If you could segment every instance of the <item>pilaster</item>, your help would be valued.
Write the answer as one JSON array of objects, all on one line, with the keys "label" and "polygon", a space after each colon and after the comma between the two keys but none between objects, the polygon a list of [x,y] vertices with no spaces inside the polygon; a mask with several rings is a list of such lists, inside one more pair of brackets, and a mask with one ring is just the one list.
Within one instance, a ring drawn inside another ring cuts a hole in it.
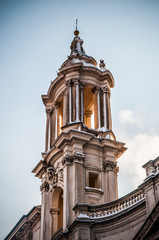
[{"label": "pilaster", "polygon": [[146,201],[147,215],[149,215],[152,211],[158,202],[159,200],[159,157],[154,160],[151,160],[147,162],[147,163],[143,165],[144,170],[145,168],[146,174],[146,178],[141,186],[142,186],[145,192]]},{"label": "pilaster", "polygon": [[50,212],[51,204],[51,195],[49,191],[49,184],[47,178],[47,174],[46,171],[43,175],[42,179],[42,183],[40,187],[41,193],[41,225],[40,240],[44,240],[48,239],[49,240],[51,239],[52,229],[52,221]]},{"label": "pilaster", "polygon": [[117,180],[117,176],[118,168],[116,162],[106,160],[103,164],[104,174],[104,195],[105,201],[103,202],[109,202],[117,199],[118,197]]}]

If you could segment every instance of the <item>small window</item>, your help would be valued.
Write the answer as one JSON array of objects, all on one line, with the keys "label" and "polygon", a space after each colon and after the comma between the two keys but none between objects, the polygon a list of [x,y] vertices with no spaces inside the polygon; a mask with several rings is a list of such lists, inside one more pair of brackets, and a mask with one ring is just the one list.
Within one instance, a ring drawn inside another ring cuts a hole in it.
[{"label": "small window", "polygon": [[97,188],[97,179],[98,175],[94,173],[89,173],[89,187],[96,188]]}]

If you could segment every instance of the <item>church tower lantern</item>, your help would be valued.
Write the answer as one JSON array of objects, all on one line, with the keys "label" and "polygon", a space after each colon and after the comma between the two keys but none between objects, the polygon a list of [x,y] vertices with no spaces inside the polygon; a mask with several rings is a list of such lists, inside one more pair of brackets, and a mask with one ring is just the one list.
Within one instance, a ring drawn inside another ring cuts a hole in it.
[{"label": "church tower lantern", "polygon": [[75,220],[76,216],[74,208],[77,204],[103,204],[114,200],[118,198],[117,181],[117,172],[118,174],[117,160],[126,149],[123,143],[116,141],[115,135],[112,129],[111,106],[110,102],[111,90],[114,86],[114,79],[111,73],[106,67],[104,61],[100,60],[99,68],[95,59],[85,53],[83,46],[83,41],[79,36],[79,32],[76,27],[74,34],[74,38],[70,46],[71,50],[70,54],[59,70],[58,75],[51,84],[46,95],[42,95],[42,99],[46,109],[46,123],[45,150],[42,154],[43,159],[39,162],[33,170],[33,174],[41,180],[41,227],[40,240],[51,240],[57,231],[66,231],[69,225]]}]

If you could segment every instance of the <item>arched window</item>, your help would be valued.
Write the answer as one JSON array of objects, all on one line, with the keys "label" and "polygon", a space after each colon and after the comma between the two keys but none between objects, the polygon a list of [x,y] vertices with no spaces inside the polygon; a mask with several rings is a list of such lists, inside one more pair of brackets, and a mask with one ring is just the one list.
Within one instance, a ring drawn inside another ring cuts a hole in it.
[{"label": "arched window", "polygon": [[53,234],[57,231],[63,227],[63,189],[61,187],[57,187],[54,191],[53,193],[52,202],[52,209],[53,225]]}]

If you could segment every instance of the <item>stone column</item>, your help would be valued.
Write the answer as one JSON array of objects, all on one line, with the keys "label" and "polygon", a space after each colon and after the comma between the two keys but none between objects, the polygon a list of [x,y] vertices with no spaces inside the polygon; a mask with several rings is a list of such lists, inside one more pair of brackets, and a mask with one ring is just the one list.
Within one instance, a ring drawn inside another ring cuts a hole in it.
[{"label": "stone column", "polygon": [[60,129],[59,120],[59,110],[60,104],[61,103],[57,102],[55,104],[55,139],[58,137],[59,133],[59,127]]},{"label": "stone column", "polygon": [[111,89],[107,88],[106,97],[107,107],[108,111],[107,109],[108,113],[107,116],[108,114],[108,129],[112,129],[112,125],[111,110],[110,99],[111,95],[110,90]]},{"label": "stone column", "polygon": [[97,99],[98,113],[98,128],[100,131],[101,127],[101,119],[100,106],[100,87],[98,87],[96,88],[97,94]]},{"label": "stone column", "polygon": [[53,141],[54,133],[53,135],[54,130],[54,126],[53,117],[54,113],[54,109],[53,107],[50,115],[50,150],[53,142]]},{"label": "stone column", "polygon": [[68,90],[67,86],[63,93],[63,126],[67,124],[68,122],[68,108],[69,106],[68,105],[69,101],[68,96],[68,92],[69,88]]},{"label": "stone column", "polygon": [[106,99],[107,101],[106,94],[106,87],[104,87],[103,90],[103,106],[104,120],[104,125],[105,131],[107,128],[107,103]]},{"label": "stone column", "polygon": [[93,92],[93,96],[94,108],[94,128],[97,129],[98,129],[98,112],[97,97],[97,92],[95,87],[92,91]]},{"label": "stone column", "polygon": [[79,119],[79,79],[75,79],[74,84],[75,82],[76,90],[76,122],[77,122],[81,121]]},{"label": "stone column", "polygon": [[81,122],[85,123],[84,122],[84,85],[80,85],[81,91]]},{"label": "stone column", "polygon": [[66,83],[69,90],[69,123],[73,122],[72,121],[72,84],[71,80]]},{"label": "stone column", "polygon": [[50,108],[46,108],[46,113],[47,117],[46,124],[46,128],[45,143],[45,151],[48,151],[48,146],[50,137],[49,132],[51,119],[51,115],[52,109]]},{"label": "stone column", "polygon": [[47,180],[47,173],[45,172],[42,177],[42,183],[40,188],[41,192],[41,221],[40,236],[40,240],[42,240],[51,239],[52,227],[52,221],[50,212],[51,202],[51,196],[49,192],[48,194],[49,188],[49,184]]}]

